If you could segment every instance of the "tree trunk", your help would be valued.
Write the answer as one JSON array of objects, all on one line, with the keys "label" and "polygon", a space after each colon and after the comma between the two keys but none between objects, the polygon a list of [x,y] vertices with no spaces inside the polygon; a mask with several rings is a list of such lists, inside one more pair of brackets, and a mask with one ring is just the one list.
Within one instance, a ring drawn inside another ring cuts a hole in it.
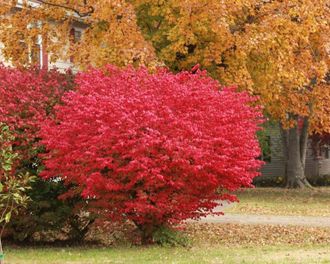
[{"label": "tree trunk", "polygon": [[158,226],[152,222],[150,223],[140,224],[133,220],[133,221],[135,225],[138,229],[141,235],[141,243],[142,245],[146,245],[153,244],[153,235]]},{"label": "tree trunk", "polygon": [[[288,141],[287,148],[287,176],[286,187],[291,188],[297,188],[312,187],[306,178],[305,173],[305,164],[307,147],[308,133],[308,128],[309,124],[307,118],[304,118],[303,123],[303,128],[299,129],[298,125],[287,130],[287,143]],[[298,121],[298,117],[296,117],[296,121]]]},{"label": "tree trunk", "polygon": [[300,158],[304,169],[305,169],[306,157],[307,150],[308,136],[309,121],[307,117],[304,117],[303,121],[303,125],[301,129],[300,138],[299,145],[300,143]]}]

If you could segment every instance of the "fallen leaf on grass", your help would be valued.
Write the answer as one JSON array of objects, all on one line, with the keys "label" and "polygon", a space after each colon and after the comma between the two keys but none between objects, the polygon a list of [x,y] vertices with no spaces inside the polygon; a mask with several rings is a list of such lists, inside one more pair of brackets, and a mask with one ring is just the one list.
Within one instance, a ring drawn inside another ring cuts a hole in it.
[{"label": "fallen leaf on grass", "polygon": [[267,245],[290,244],[296,245],[303,244],[323,244],[330,243],[330,232],[329,228],[310,227],[298,226],[263,225],[253,225],[231,224],[221,224],[199,223],[188,223],[186,229],[186,233],[194,243],[205,243],[231,245]]}]

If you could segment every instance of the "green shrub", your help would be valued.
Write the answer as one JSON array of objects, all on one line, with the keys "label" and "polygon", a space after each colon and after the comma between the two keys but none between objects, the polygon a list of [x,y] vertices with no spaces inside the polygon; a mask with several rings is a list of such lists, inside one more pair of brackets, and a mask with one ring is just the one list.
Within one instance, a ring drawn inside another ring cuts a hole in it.
[{"label": "green shrub", "polygon": [[164,226],[160,226],[153,234],[153,242],[159,245],[164,246],[185,246],[183,247],[189,246],[190,242],[187,236],[186,236],[182,233],[180,231]]},{"label": "green shrub", "polygon": [[94,221],[94,217],[90,214],[84,213],[84,207],[86,204],[78,197],[63,200],[57,199],[61,194],[66,191],[66,188],[61,181],[52,180],[46,181],[39,178],[32,184],[32,189],[27,193],[29,194],[31,201],[26,209],[21,209],[19,217],[13,217],[12,221],[8,227],[9,236],[15,241],[24,241],[45,240],[49,241],[60,240],[67,240],[81,242],[84,238],[89,229],[89,227]]}]

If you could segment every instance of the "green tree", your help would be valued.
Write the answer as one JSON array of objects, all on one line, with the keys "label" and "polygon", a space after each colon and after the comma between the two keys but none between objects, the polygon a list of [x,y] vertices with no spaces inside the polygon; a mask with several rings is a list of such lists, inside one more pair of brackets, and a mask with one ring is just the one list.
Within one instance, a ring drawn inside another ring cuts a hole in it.
[{"label": "green tree", "polygon": [[0,263],[3,264],[4,262],[4,257],[2,245],[2,237],[5,227],[11,220],[13,214],[18,213],[18,208],[27,206],[29,199],[30,199],[26,192],[31,188],[31,184],[34,179],[35,178],[28,173],[18,173],[13,169],[13,165],[18,158],[18,154],[14,152],[11,143],[13,139],[11,134],[7,126],[1,124],[0,129],[0,172],[0,223],[1,227],[0,232]]}]

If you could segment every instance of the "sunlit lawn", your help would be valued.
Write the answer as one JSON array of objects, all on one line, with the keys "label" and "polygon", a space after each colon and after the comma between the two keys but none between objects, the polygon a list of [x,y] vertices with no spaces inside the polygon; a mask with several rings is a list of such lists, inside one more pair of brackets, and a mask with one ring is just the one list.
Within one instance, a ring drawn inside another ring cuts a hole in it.
[{"label": "sunlit lawn", "polygon": [[326,228],[283,226],[274,226],[227,224],[205,224],[190,223],[183,232],[191,239],[189,247],[130,246],[86,247],[57,248],[53,247],[21,248],[11,246],[5,248],[7,264],[92,264],[121,263],[125,264],[174,263],[198,264],[203,263],[252,263],[256,264],[271,263],[330,263],[330,230]]},{"label": "sunlit lawn", "polygon": [[237,192],[240,202],[229,208],[225,211],[228,212],[250,214],[263,214],[286,215],[313,216],[330,216],[330,187],[298,190],[274,188],[260,188],[245,190],[241,192]]},{"label": "sunlit lawn", "polygon": [[104,264],[108,263],[119,264],[119,263],[126,264],[132,263],[136,264],[159,263],[184,263],[188,264],[213,263],[233,263],[237,264],[244,263],[291,263],[330,263],[330,253],[329,246],[325,245],[312,246],[265,246],[259,247],[249,246],[231,247],[219,246],[207,246],[193,247],[188,249],[182,248],[169,248],[151,247],[145,248],[97,249],[79,248],[63,249],[59,248],[19,249],[11,249],[7,251],[6,259],[8,264]]},{"label": "sunlit lawn", "polygon": [[[11,264],[122,264],[175,263],[197,264],[204,263],[221,263],[230,264],[251,263],[255,264],[274,263],[289,264],[330,263],[330,228],[320,228],[308,226],[282,226],[226,224],[189,223],[184,232],[190,239],[191,243],[189,247],[177,247],[173,248],[153,246],[147,247],[125,246],[109,247],[88,247],[58,248],[53,247],[47,248],[34,248],[5,247],[6,263]],[[291,190],[267,188],[259,188],[237,193],[242,202],[226,210],[230,212],[252,214],[267,214],[325,216],[330,216],[330,188],[319,188],[312,190]]]}]

